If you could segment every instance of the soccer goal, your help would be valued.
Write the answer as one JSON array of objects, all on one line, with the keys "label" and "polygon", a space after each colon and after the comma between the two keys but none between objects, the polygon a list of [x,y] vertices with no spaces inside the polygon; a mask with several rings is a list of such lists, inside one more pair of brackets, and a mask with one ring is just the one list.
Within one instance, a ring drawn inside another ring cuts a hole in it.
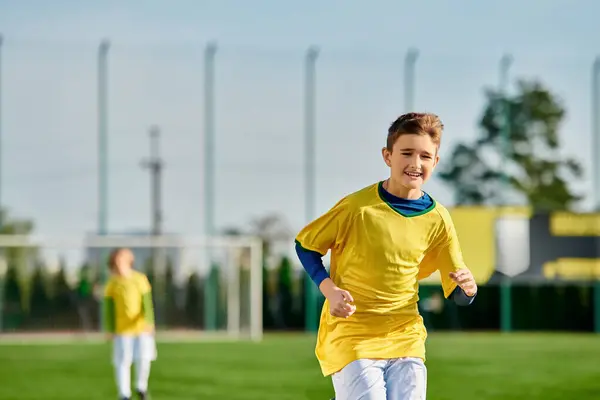
[{"label": "soccer goal", "polygon": [[155,308],[157,333],[179,337],[200,338],[204,336],[218,339],[224,335],[235,340],[251,339],[257,341],[262,340],[262,296],[263,288],[262,265],[262,242],[256,237],[232,236],[217,237],[110,235],[88,235],[81,237],[55,237],[0,235],[0,277],[3,290],[0,294],[1,331],[39,332],[44,331],[102,331],[100,311],[103,297],[103,287],[109,277],[108,258],[111,251],[117,248],[130,248],[136,258],[135,269],[147,274],[152,286]]}]

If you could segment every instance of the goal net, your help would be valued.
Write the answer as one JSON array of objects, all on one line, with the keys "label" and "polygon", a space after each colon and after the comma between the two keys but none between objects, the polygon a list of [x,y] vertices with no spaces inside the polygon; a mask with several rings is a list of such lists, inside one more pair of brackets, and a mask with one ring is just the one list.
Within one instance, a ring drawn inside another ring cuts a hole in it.
[{"label": "goal net", "polygon": [[253,237],[232,236],[220,237],[160,236],[106,236],[88,235],[80,238],[0,235],[0,332],[102,332],[101,310],[104,286],[110,275],[107,263],[110,252],[116,248],[130,248],[135,256],[135,269],[147,274],[152,285],[157,334],[183,334],[191,337],[228,335],[232,339],[262,340],[262,241]]}]

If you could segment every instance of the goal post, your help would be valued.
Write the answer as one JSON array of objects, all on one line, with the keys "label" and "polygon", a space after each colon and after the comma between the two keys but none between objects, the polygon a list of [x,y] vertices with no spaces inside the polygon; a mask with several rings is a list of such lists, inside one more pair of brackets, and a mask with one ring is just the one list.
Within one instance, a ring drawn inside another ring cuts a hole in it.
[{"label": "goal post", "polygon": [[158,332],[171,332],[184,331],[191,335],[207,333],[211,336],[225,335],[233,339],[261,340],[263,331],[262,301],[263,289],[263,267],[262,240],[251,236],[221,236],[203,237],[183,235],[144,236],[132,235],[86,235],[81,237],[0,235],[0,287],[7,289],[0,293],[0,321],[7,322],[0,326],[0,331],[80,330],[97,331],[102,329],[100,314],[103,298],[103,288],[108,276],[108,255],[114,248],[128,248],[132,250],[136,260],[134,268],[148,275],[152,284],[157,328]]}]

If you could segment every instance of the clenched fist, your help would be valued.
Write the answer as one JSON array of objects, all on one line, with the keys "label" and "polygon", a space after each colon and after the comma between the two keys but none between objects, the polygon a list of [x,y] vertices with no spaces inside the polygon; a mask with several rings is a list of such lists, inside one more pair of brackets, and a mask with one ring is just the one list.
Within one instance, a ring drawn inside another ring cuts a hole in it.
[{"label": "clenched fist", "polygon": [[327,278],[321,283],[320,288],[323,294],[329,302],[330,311],[331,315],[343,318],[347,318],[353,314],[356,310],[356,306],[352,304],[354,300],[348,291],[342,289],[336,286],[331,279]]},{"label": "clenched fist", "polygon": [[466,295],[470,297],[474,296],[477,292],[477,285],[473,276],[470,270],[466,269],[461,269],[455,272],[451,272],[449,275],[452,280],[464,291]]}]

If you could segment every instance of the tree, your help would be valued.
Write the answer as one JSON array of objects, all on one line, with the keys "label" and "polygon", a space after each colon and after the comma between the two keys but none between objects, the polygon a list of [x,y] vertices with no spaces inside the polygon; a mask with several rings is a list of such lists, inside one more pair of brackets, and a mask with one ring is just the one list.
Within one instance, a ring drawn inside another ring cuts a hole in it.
[{"label": "tree", "polygon": [[[278,311],[279,306],[278,293],[277,271],[272,270],[276,261],[279,261],[277,256],[273,253],[277,242],[287,241],[292,239],[291,230],[283,217],[277,214],[267,214],[255,218],[250,221],[250,226],[247,233],[261,239],[263,256],[263,294],[263,326],[266,328],[271,328],[278,324],[276,322],[281,315]],[[225,235],[236,236],[242,235],[247,232],[235,227],[230,227],[222,231]],[[249,249],[244,249],[240,257],[242,265],[249,265],[250,257]]]},{"label": "tree", "polygon": [[[26,269],[26,264],[36,259],[37,249],[30,247],[7,247],[2,250],[9,267],[16,267],[19,271],[17,275],[21,278],[20,274],[24,273],[23,269]],[[33,222],[29,220],[17,219],[11,218],[6,210],[0,210],[0,235],[27,235],[31,234],[34,228]]]},{"label": "tree", "polygon": [[0,234],[5,235],[26,235],[31,233],[34,229],[34,225],[31,220],[17,219],[11,218],[6,210],[0,210],[0,221],[2,222],[0,225]]},{"label": "tree", "polygon": [[61,257],[59,265],[59,269],[52,278],[52,287],[54,295],[53,298],[54,307],[57,314],[71,314],[74,310],[72,299],[72,290],[68,282],[66,260]]},{"label": "tree", "polygon": [[76,307],[80,320],[81,326],[84,331],[88,331],[92,330],[98,316],[98,304],[95,300],[93,294],[93,271],[91,266],[87,262],[79,268],[79,277],[74,292],[74,296]]},{"label": "tree", "polygon": [[14,267],[9,267],[2,283],[4,285],[3,296],[3,311],[1,316],[3,319],[3,326],[8,329],[13,329],[19,326],[23,319],[25,312],[23,305],[23,288],[20,282],[17,268],[13,266]]},{"label": "tree", "polygon": [[30,317],[35,320],[42,319],[48,316],[50,312],[51,299],[48,290],[48,277],[43,265],[37,262],[31,280],[31,289],[30,306],[31,312]]},{"label": "tree", "polygon": [[[3,280],[0,276],[0,284],[3,290],[0,290],[0,295],[4,294],[4,300],[0,302],[0,317],[4,322],[3,326],[10,329],[15,328],[22,322],[29,309],[29,290],[26,277],[27,270],[30,262],[34,261],[37,253],[37,249],[30,247],[6,247],[0,250],[0,263],[6,263],[7,270]],[[0,234],[5,235],[29,235],[33,230],[34,226],[32,221],[11,218],[7,211],[3,209],[0,212]]]},{"label": "tree", "polygon": [[280,322],[284,324],[283,328],[289,328],[293,317],[292,312],[293,299],[292,296],[292,275],[293,273],[291,260],[287,257],[283,257],[278,269],[278,278],[277,282],[278,286],[278,293],[279,305],[278,310],[281,316]]},{"label": "tree", "polygon": [[256,218],[251,221],[251,226],[250,233],[262,239],[263,245],[263,254],[266,258],[272,255],[273,246],[276,242],[284,240],[291,240],[293,236],[289,227],[285,219],[281,216],[277,214],[268,214],[263,216]]},{"label": "tree", "polygon": [[189,276],[186,288],[186,294],[185,309],[186,319],[190,327],[197,328],[201,327],[203,325],[204,311],[202,306],[204,293],[203,280],[195,271]]},{"label": "tree", "polygon": [[147,257],[143,262],[143,272],[147,275],[147,279],[154,288],[155,282],[155,270],[153,267],[153,261],[152,257]]},{"label": "tree", "polygon": [[291,230],[288,225],[286,220],[280,215],[274,213],[264,215],[253,219],[250,224],[251,226],[250,233],[255,236],[261,239],[263,246],[263,307],[264,327],[275,327],[279,328],[283,327],[285,318],[284,313],[288,310],[282,310],[281,296],[279,284],[278,270],[273,270],[280,258],[274,252],[277,243],[279,242],[292,240]]},{"label": "tree", "polygon": [[184,325],[185,317],[181,304],[186,299],[182,298],[183,292],[175,281],[175,267],[172,258],[167,256],[165,278],[165,323],[171,327]]},{"label": "tree", "polygon": [[[486,90],[487,104],[479,122],[480,136],[473,144],[460,143],[454,149],[450,157],[450,162],[443,166],[440,175],[441,179],[455,190],[457,205],[483,205],[515,203],[517,197],[524,198],[529,205],[538,210],[571,209],[582,197],[573,193],[568,184],[570,180],[581,177],[583,172],[580,164],[574,159],[565,157],[560,154],[559,132],[560,125],[565,115],[565,110],[556,96],[538,81],[521,81],[517,82],[517,94],[511,97],[503,97],[493,90]],[[506,119],[504,115],[508,115],[508,129],[504,130]],[[506,163],[500,162],[503,152],[506,156]],[[503,132],[508,134],[508,142],[504,140]]]}]

